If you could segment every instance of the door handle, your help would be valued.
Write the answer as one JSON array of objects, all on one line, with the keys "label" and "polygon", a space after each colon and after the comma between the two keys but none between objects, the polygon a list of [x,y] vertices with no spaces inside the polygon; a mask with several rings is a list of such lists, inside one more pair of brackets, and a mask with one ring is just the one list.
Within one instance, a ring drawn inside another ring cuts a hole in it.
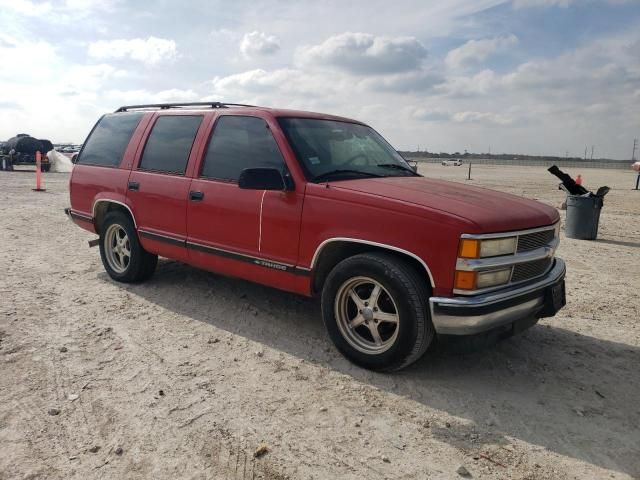
[{"label": "door handle", "polygon": [[140,186],[138,182],[130,181],[128,183],[128,189],[134,191],[138,191]]},{"label": "door handle", "polygon": [[191,201],[199,201],[203,200],[204,196],[204,193],[199,191],[191,191],[189,195]]}]

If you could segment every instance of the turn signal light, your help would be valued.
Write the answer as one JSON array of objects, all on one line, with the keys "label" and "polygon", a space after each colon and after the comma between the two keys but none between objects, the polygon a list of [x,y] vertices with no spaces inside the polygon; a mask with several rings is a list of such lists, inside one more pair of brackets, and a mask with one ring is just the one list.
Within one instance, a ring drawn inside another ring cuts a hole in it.
[{"label": "turn signal light", "polygon": [[471,290],[475,289],[477,276],[476,272],[472,271],[456,271],[454,281],[454,288],[464,290]]},{"label": "turn signal light", "polygon": [[459,249],[459,257],[466,258],[480,258],[480,241],[473,239],[461,239]]}]

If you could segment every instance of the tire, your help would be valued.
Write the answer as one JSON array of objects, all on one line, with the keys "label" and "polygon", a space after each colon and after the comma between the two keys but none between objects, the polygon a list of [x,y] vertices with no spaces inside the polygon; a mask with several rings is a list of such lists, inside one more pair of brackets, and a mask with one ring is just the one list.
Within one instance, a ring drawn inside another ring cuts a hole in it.
[{"label": "tire", "polygon": [[[157,263],[157,255],[145,251],[139,241],[133,222],[129,216],[121,212],[112,212],[107,214],[100,229],[100,254],[104,268],[111,278],[117,281],[127,283],[141,282],[151,277],[155,270]],[[119,248],[111,246],[119,242]]]},{"label": "tire", "polygon": [[431,320],[428,306],[429,290],[428,285],[411,264],[393,255],[382,253],[364,253],[346,259],[336,265],[327,278],[322,291],[322,316],[330,338],[341,353],[355,364],[368,369],[380,371],[397,371],[418,360],[431,344],[435,333]]}]

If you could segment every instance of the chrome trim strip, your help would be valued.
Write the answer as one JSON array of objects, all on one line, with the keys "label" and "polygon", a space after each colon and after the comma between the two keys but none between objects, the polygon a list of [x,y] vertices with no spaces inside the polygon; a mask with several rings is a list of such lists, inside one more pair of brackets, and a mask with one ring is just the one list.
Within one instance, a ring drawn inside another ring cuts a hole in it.
[{"label": "chrome trim strip", "polygon": [[138,229],[138,233],[143,236],[152,240],[168,243],[173,245],[180,246],[186,248],[186,238],[179,238],[166,235],[140,228]]},{"label": "chrome trim strip", "polygon": [[498,233],[480,234],[462,234],[460,238],[477,239],[487,239],[502,238],[507,237],[520,236],[547,230],[552,230],[556,228],[560,221],[559,221],[549,226],[540,227],[531,229]]},{"label": "chrome trim strip", "polygon": [[310,276],[310,270],[306,268],[296,266],[282,262],[235,252],[216,247],[213,247],[195,242],[187,241],[186,248],[202,252],[208,254],[215,255],[234,260],[249,263],[266,268],[273,269],[302,276]]},{"label": "chrome trim strip", "polygon": [[313,270],[315,266],[318,257],[321,251],[327,244],[340,241],[345,242],[349,242],[365,244],[382,248],[405,254],[419,261],[423,266],[427,272],[432,287],[435,288],[435,285],[432,274],[424,260],[415,254],[411,252],[391,245],[360,239],[345,237],[332,237],[321,242],[314,253],[309,270]]},{"label": "chrome trim strip", "polygon": [[541,247],[537,249],[515,254],[481,258],[476,259],[458,258],[456,264],[456,270],[474,271],[511,266],[524,263],[551,257],[554,255],[559,243],[559,239],[555,239],[547,246]]},{"label": "chrome trim strip", "polygon": [[443,305],[448,307],[465,308],[483,306],[489,305],[523,295],[538,290],[542,289],[552,284],[562,277],[566,271],[566,267],[564,262],[561,258],[556,258],[555,263],[551,269],[544,278],[533,283],[516,288],[509,289],[483,295],[478,295],[471,297],[431,297],[429,300],[432,310],[434,304]]},{"label": "chrome trim strip", "polygon": [[126,208],[130,213],[133,220],[134,225],[137,229],[137,223],[134,215],[130,207],[127,205],[119,201],[105,198],[103,199],[99,199],[94,202],[92,210],[93,218],[97,217],[96,216],[96,207],[98,203],[104,202],[108,202],[118,204]]},{"label": "chrome trim strip", "polygon": [[202,251],[206,251],[206,253],[217,253],[226,254],[232,257],[241,257],[254,263],[254,260],[276,264],[285,267],[290,268],[294,268],[294,265],[288,264],[262,257],[257,257],[224,249],[223,248],[215,247],[187,240],[186,244],[188,248],[194,248],[199,249]]},{"label": "chrome trim strip", "polygon": [[90,223],[93,223],[94,217],[81,213],[78,212],[71,209],[68,209],[67,214],[71,219],[76,219]]}]

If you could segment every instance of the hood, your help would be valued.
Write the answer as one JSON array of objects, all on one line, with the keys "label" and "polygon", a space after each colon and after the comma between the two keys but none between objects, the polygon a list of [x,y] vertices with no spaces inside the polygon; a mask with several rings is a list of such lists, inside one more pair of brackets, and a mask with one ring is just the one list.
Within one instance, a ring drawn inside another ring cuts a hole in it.
[{"label": "hood", "polygon": [[514,195],[460,183],[429,179],[424,177],[387,177],[381,178],[349,180],[332,183],[332,187],[383,197],[426,207],[455,215],[464,218],[478,226],[479,232],[468,233],[494,233],[540,227],[555,223],[559,218],[559,214],[554,208],[539,202]]}]

